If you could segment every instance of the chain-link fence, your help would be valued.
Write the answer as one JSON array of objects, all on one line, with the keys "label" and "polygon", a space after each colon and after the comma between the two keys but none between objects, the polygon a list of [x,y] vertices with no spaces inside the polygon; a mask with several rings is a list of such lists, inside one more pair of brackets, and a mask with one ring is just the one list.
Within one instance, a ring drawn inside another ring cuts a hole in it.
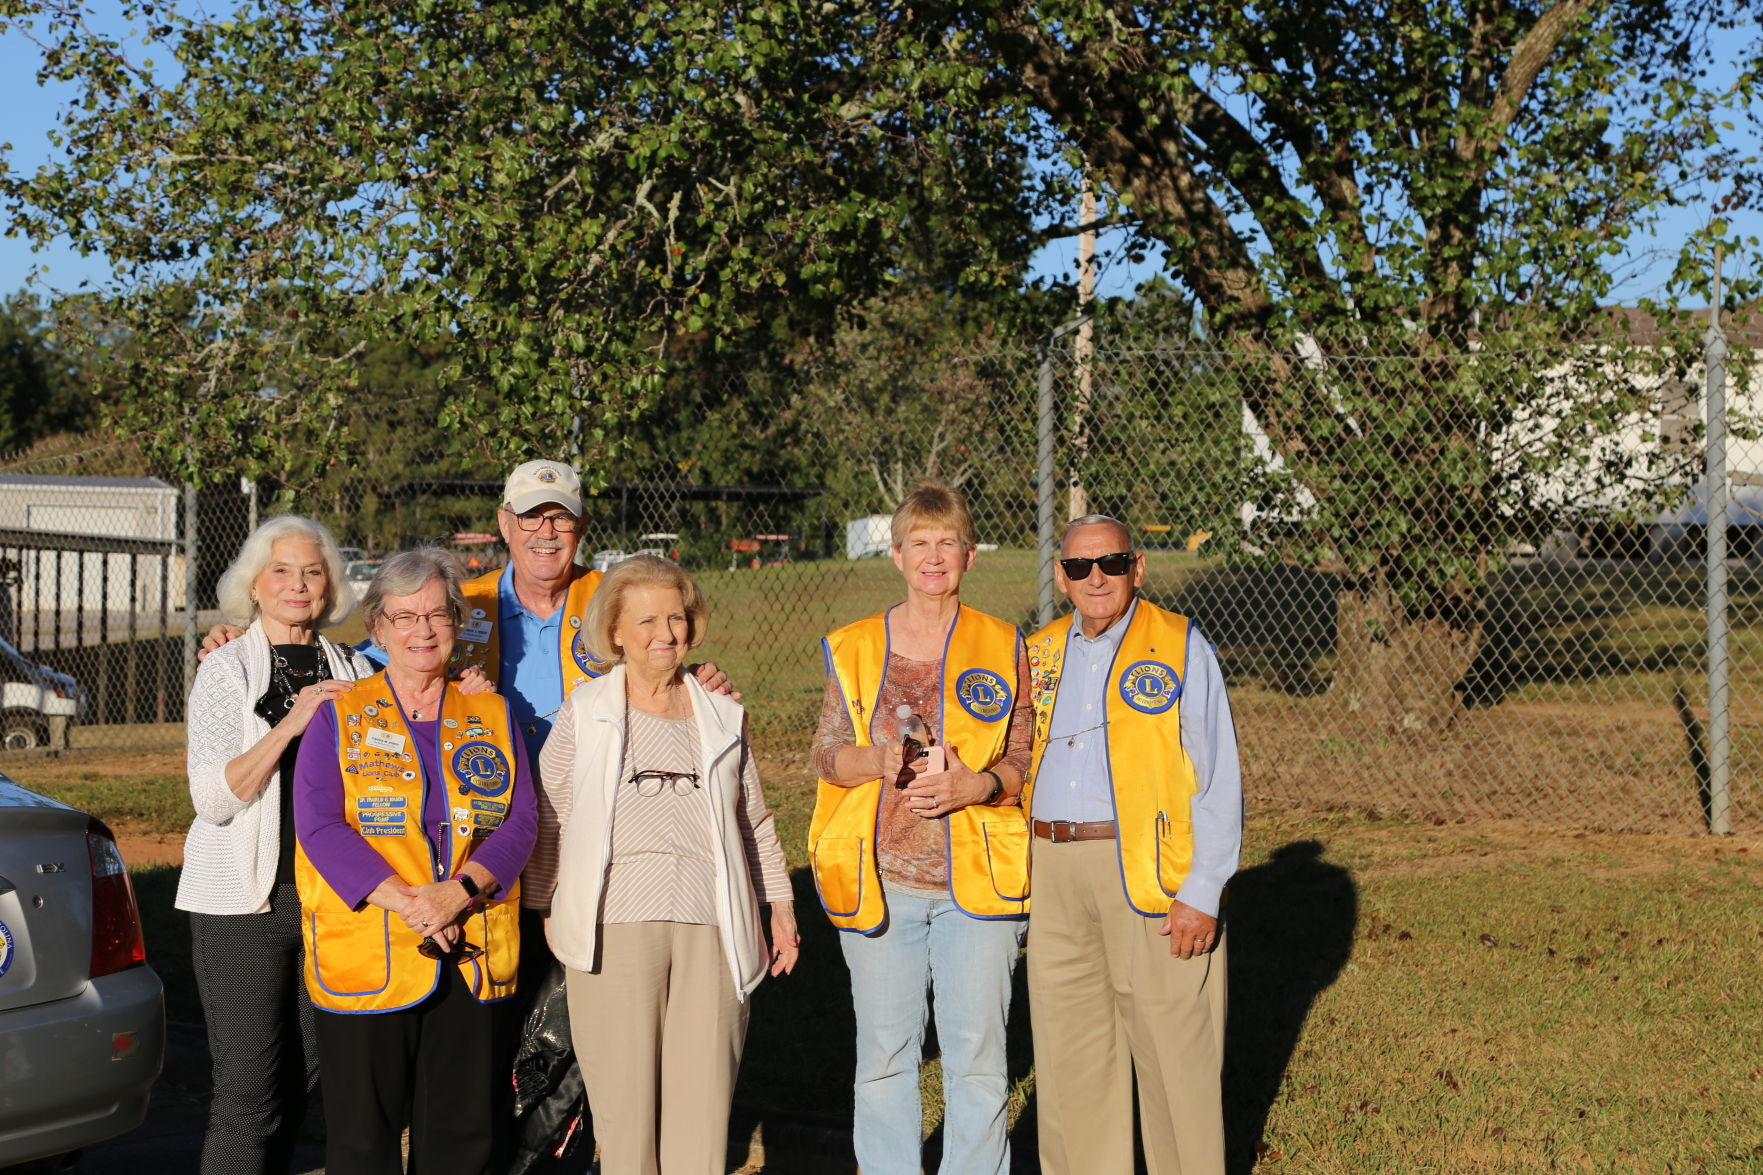
[{"label": "chain-link fence", "polygon": [[[1130,323],[1058,334],[1040,346],[962,355],[909,346],[833,355],[818,369],[753,370],[681,380],[636,421],[587,506],[581,559],[603,565],[641,549],[674,555],[699,578],[713,611],[705,655],[729,669],[772,756],[804,759],[823,681],[818,636],[900,599],[902,586],[888,555],[887,515],[916,476],[939,476],[969,496],[983,544],[962,599],[1031,630],[1059,610],[1051,570],[1063,519],[1092,511],[1124,518],[1148,555],[1147,597],[1193,616],[1220,654],[1231,685],[1250,794],[1275,800],[1408,811],[1436,819],[1513,817],[1581,827],[1689,831],[1705,827],[1723,762],[1730,773],[1732,826],[1755,829],[1762,758],[1763,448],[1756,440],[1763,402],[1748,368],[1759,332],[1733,331],[1727,401],[1730,737],[1710,748],[1703,342],[1631,322],[1611,339],[1569,345],[1493,334],[1445,348],[1413,338],[1230,343],[1136,337]],[[350,547],[351,576],[370,576],[377,556],[420,541],[444,541],[475,567],[501,562],[494,512],[503,470],[487,466],[447,469],[396,455],[338,462],[297,487],[232,477],[194,491],[151,478],[128,441],[0,466],[0,618],[8,749],[178,746],[195,636],[215,620],[214,583],[258,517],[288,508],[320,518]],[[568,455],[571,430],[561,424],[554,453]]]}]

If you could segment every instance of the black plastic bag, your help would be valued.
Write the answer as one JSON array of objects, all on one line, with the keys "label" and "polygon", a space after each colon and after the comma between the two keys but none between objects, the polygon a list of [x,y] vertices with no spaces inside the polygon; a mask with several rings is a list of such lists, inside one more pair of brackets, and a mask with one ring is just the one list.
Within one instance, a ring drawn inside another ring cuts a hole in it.
[{"label": "black plastic bag", "polygon": [[565,1158],[574,1150],[584,1132],[586,1105],[584,1082],[573,1052],[567,1008],[563,965],[554,963],[541,982],[522,1030],[512,1070],[515,1091],[516,1151],[507,1175],[525,1175],[546,1157]]}]

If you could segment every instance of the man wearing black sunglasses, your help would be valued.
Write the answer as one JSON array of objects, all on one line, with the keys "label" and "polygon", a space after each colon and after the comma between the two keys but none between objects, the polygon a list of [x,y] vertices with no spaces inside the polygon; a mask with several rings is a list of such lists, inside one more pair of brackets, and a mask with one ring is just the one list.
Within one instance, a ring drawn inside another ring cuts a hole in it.
[{"label": "man wearing black sunglasses", "polygon": [[1138,597],[1146,565],[1120,521],[1096,514],[1070,523],[1054,577],[1075,610],[1032,636],[1028,645],[1036,717],[1034,767],[1022,801],[1031,813],[1032,916],[1028,963],[1043,1175],[1128,1175],[1134,1169],[1132,1090],[1137,1070],[1141,1132],[1149,1174],[1222,1175],[1224,1164],[1220,1084],[1225,1006],[1225,950],[1220,914],[1224,885],[1237,868],[1242,826],[1241,783],[1234,728],[1215,652],[1191,621]]}]

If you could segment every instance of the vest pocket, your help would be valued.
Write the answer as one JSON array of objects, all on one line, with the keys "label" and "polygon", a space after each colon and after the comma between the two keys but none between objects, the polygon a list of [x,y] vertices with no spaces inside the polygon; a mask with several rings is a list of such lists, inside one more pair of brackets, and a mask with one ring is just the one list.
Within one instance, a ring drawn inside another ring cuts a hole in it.
[{"label": "vest pocket", "polygon": [[823,838],[816,842],[811,853],[811,867],[821,902],[830,917],[850,917],[856,915],[861,904],[865,861],[864,839],[860,838]]},{"label": "vest pocket", "polygon": [[483,991],[476,994],[483,999],[499,998],[512,991],[517,976],[519,955],[518,908],[509,905],[514,899],[504,899],[504,904],[488,906],[465,924],[477,931],[484,951],[479,965],[489,987],[509,991]]},{"label": "vest pocket", "polygon": [[1165,895],[1171,897],[1176,895],[1190,868],[1192,857],[1192,835],[1190,823],[1185,820],[1178,822],[1169,818],[1166,813],[1159,813],[1156,819],[1156,848],[1159,884]]},{"label": "vest pocket", "polygon": [[988,821],[982,825],[987,862],[993,889],[999,898],[1011,902],[1027,901],[1029,890],[1029,827],[1024,819]]},{"label": "vest pocket", "polygon": [[362,997],[380,994],[389,986],[391,969],[388,912],[374,907],[362,912],[313,913],[313,968],[320,988],[330,995],[342,997]]}]

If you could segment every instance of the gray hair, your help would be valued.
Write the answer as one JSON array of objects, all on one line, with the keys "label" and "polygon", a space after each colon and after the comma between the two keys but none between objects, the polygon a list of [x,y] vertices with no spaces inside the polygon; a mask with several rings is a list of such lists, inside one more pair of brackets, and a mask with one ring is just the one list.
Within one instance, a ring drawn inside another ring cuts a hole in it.
[{"label": "gray hair", "polygon": [[1088,514],[1068,522],[1064,533],[1068,537],[1071,531],[1080,527],[1094,525],[1109,525],[1118,529],[1124,537],[1130,550],[1134,544],[1130,528],[1123,522],[1111,516],[1103,514]]},{"label": "gray hair", "polygon": [[342,560],[336,541],[326,527],[312,519],[290,515],[279,515],[265,520],[248,536],[234,560],[221,575],[217,587],[218,606],[228,621],[246,626],[257,618],[259,607],[252,597],[254,583],[271,561],[275,542],[290,538],[312,541],[318,545],[326,574],[326,606],[316,625],[322,629],[342,622],[355,610],[357,599],[354,589],[344,578]]},{"label": "gray hair", "polygon": [[442,581],[456,627],[463,619],[467,607],[461,587],[461,575],[457,558],[439,546],[427,545],[396,554],[386,559],[369,585],[362,601],[363,618],[369,629],[382,614],[385,598],[415,594],[433,580]]}]

